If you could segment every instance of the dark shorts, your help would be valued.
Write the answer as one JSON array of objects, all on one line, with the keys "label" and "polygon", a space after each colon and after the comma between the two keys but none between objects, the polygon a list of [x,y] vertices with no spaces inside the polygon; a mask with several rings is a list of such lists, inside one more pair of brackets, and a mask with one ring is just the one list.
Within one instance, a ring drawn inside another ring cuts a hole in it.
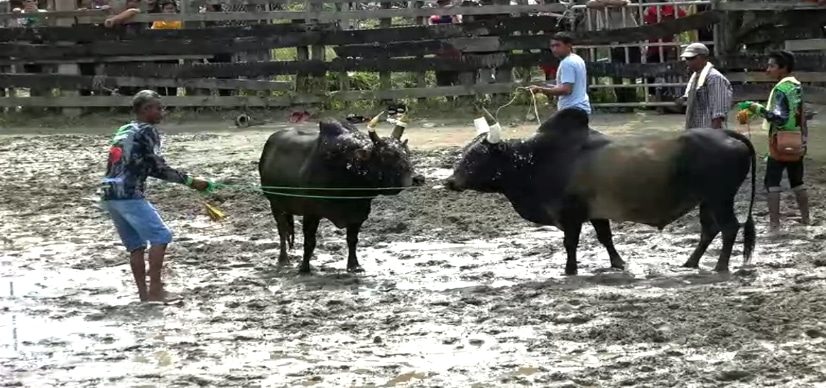
[{"label": "dark shorts", "polygon": [[794,190],[803,188],[804,163],[802,159],[794,162],[788,162],[778,161],[770,157],[767,160],[764,184],[768,192],[782,192],[781,183],[783,172],[785,169],[789,182],[790,188]]}]

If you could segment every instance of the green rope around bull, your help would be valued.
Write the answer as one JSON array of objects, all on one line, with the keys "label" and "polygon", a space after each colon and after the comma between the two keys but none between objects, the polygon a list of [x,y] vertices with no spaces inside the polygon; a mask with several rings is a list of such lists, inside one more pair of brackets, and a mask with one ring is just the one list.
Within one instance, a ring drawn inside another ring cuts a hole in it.
[{"label": "green rope around bull", "polygon": [[295,191],[300,190],[335,191],[370,191],[393,190],[408,190],[416,188],[420,188],[423,186],[399,187],[352,188],[347,187],[343,188],[307,187],[277,186],[236,185],[223,183],[209,182],[209,188],[203,194],[211,194],[220,189],[227,189],[245,192],[252,192],[267,195],[274,195],[288,197],[318,199],[343,199],[347,200],[366,199],[375,199],[379,194],[367,196],[343,196],[321,195],[298,194],[279,192],[285,190],[291,190]]}]

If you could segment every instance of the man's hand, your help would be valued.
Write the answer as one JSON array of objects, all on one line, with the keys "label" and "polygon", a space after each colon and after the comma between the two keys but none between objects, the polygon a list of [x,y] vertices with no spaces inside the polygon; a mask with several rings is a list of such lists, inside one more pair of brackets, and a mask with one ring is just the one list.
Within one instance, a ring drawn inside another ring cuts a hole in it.
[{"label": "man's hand", "polygon": [[531,85],[526,88],[533,94],[542,93],[544,88],[542,86],[536,85]]},{"label": "man's hand", "polygon": [[114,23],[114,17],[110,18],[107,18],[104,22],[104,26],[107,27],[113,27]]},{"label": "man's hand", "polygon": [[675,99],[675,103],[680,107],[684,106],[686,101],[686,97],[684,96],[680,96]]},{"label": "man's hand", "polygon": [[193,178],[189,186],[201,192],[209,191],[212,187],[212,183],[209,181],[204,179],[198,178]]}]

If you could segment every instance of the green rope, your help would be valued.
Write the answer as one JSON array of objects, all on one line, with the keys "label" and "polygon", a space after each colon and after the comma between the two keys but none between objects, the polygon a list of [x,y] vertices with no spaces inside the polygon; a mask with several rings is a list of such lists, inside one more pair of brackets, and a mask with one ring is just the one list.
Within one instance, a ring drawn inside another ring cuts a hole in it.
[{"label": "green rope", "polygon": [[295,190],[360,190],[364,191],[373,190],[404,190],[413,188],[415,187],[391,187],[369,188],[326,188],[304,187],[270,186],[234,185],[219,183],[212,183],[205,194],[209,194],[220,188],[225,188],[240,191],[254,192],[261,194],[274,195],[288,197],[319,199],[348,199],[352,200],[361,199],[375,199],[379,194],[367,196],[341,196],[321,195],[295,194],[271,191],[266,189]]}]

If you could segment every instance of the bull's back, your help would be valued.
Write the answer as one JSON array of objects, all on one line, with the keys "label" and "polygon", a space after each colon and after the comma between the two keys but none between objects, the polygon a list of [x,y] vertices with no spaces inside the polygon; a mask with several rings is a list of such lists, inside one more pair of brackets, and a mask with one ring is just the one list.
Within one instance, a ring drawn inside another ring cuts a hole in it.
[{"label": "bull's back", "polygon": [[689,192],[684,192],[678,188],[680,156],[687,149],[683,133],[664,133],[632,138],[616,139],[610,143],[585,155],[577,165],[568,192],[582,197],[589,206],[589,218],[636,222],[656,226],[664,226],[688,212],[698,204],[698,199]]},{"label": "bull's back", "polygon": [[259,163],[259,172],[262,186],[298,186],[301,182],[301,169],[310,159],[318,139],[318,133],[307,132],[289,129],[275,131],[266,141]]}]

